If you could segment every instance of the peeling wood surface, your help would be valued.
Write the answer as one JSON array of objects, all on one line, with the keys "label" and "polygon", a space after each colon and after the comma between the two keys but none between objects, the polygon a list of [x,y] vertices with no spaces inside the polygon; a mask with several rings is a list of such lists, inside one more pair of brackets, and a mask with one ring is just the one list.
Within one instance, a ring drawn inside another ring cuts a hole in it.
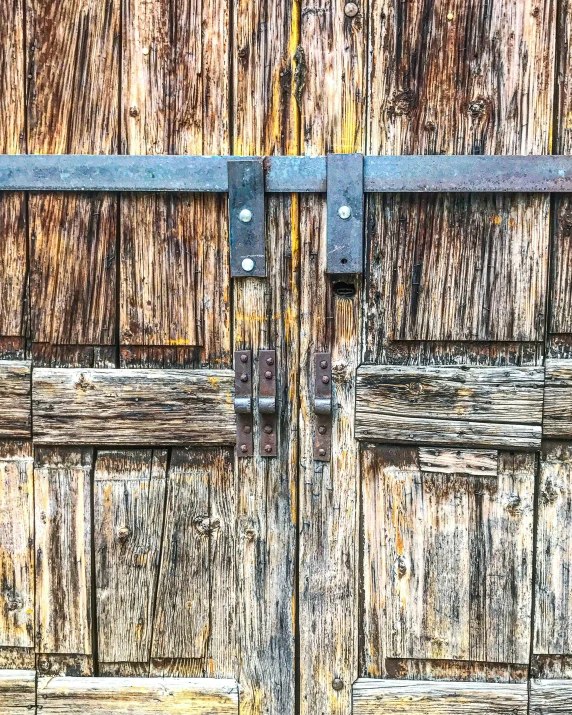
[{"label": "peeling wood surface", "polygon": [[400,715],[406,712],[412,715],[472,715],[493,713],[497,715],[528,715],[528,693],[526,684],[455,683],[451,682],[432,683],[424,682],[402,682],[391,680],[380,680],[360,679],[353,685],[353,714],[358,715]]},{"label": "peeling wood surface", "polygon": [[42,368],[33,370],[34,438],[36,442],[46,444],[105,444],[109,445],[190,444],[232,444],[235,440],[235,421],[233,401],[234,374],[230,371],[216,370],[171,371],[161,370],[105,370],[73,369],[63,370]]},{"label": "peeling wood surface", "polygon": [[525,454],[499,453],[498,478],[420,472],[416,448],[379,446],[362,452],[362,504],[364,531],[364,674],[374,677],[385,676],[384,658],[455,659],[484,662],[524,663],[528,661],[532,600],[533,520],[535,456]]},{"label": "peeling wood surface", "polygon": [[38,704],[45,715],[64,713],[71,715],[101,715],[111,712],[115,715],[132,715],[137,712],[146,715],[225,715],[232,713],[238,714],[239,693],[237,682],[227,679],[123,678],[41,678],[38,683]]},{"label": "peeling wood surface", "polygon": [[572,361],[546,359],[546,381],[544,405],[544,416],[543,429],[545,437],[552,438],[572,439]]},{"label": "peeling wood surface", "polygon": [[0,670],[0,715],[8,715],[12,713],[16,714],[35,711],[36,701],[36,674],[35,670]]},{"label": "peeling wood surface", "polygon": [[31,434],[31,363],[27,361],[0,361],[0,438],[29,438]]}]

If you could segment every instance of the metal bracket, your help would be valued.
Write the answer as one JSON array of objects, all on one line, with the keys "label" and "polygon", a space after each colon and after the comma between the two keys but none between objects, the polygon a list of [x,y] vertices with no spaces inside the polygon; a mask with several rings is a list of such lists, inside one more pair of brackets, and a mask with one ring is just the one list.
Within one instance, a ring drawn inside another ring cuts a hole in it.
[{"label": "metal bracket", "polygon": [[332,274],[363,273],[363,223],[364,157],[359,154],[333,154],[327,156],[327,273]]},{"label": "metal bracket", "polygon": [[249,276],[262,277],[266,276],[265,254],[265,184],[263,163],[262,159],[249,158],[228,161],[229,218],[230,226],[230,264],[232,277],[245,277]]},{"label": "metal bracket", "polygon": [[260,435],[260,452],[262,457],[275,457],[277,453],[277,443],[276,432],[277,426],[276,403],[276,352],[272,350],[260,350],[259,355],[259,378],[260,382],[259,389]]},{"label": "metal bracket", "polygon": [[320,461],[329,461],[331,456],[332,412],[332,386],[331,355],[327,353],[316,353],[315,358],[315,378],[314,407],[316,418],[314,441],[314,459]]},{"label": "metal bracket", "polygon": [[252,352],[248,350],[236,351],[234,355],[235,369],[235,398],[234,402],[236,417],[236,449],[238,457],[249,457],[253,455],[253,419],[252,396]]}]

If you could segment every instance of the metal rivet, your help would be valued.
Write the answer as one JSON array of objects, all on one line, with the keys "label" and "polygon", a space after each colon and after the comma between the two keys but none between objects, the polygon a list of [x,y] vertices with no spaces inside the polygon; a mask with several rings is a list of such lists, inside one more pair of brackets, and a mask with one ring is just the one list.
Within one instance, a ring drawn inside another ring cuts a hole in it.
[{"label": "metal rivet", "polygon": [[345,205],[342,205],[338,210],[338,214],[341,219],[346,220],[350,218],[352,213],[350,207]]},{"label": "metal rivet", "polygon": [[326,433],[326,427],[322,425],[321,424],[318,429],[319,434],[323,435],[324,434]]},{"label": "metal rivet", "polygon": [[268,425],[264,427],[264,432],[267,434],[272,434],[273,430],[271,426],[269,425]]},{"label": "metal rivet", "polygon": [[242,262],[242,269],[246,272],[250,272],[254,269],[255,265],[254,261],[250,258],[245,258]]},{"label": "metal rivet", "polygon": [[272,446],[270,445],[266,445],[265,448],[264,447],[266,453],[270,453],[272,450]]},{"label": "metal rivet", "polygon": [[274,359],[271,357],[270,357],[266,359],[266,364],[270,366],[274,364]]},{"label": "metal rivet", "polygon": [[334,690],[339,691],[343,689],[344,685],[343,680],[340,678],[334,678],[332,682],[332,686]]},{"label": "metal rivet", "polygon": [[246,374],[242,374],[240,377],[241,382],[245,382],[244,383],[248,381],[248,375]]},{"label": "metal rivet", "polygon": [[320,366],[322,369],[326,369],[328,365],[327,361],[324,360],[320,362]]},{"label": "metal rivet", "polygon": [[246,434],[250,434],[252,429],[251,426],[248,425],[244,427],[244,431]]},{"label": "metal rivet", "polygon": [[451,21],[453,20],[455,16],[454,17],[454,12],[450,11],[447,16],[447,18],[450,22]]},{"label": "metal rivet", "polygon": [[244,223],[248,223],[252,220],[253,216],[252,212],[248,209],[244,208],[240,211],[239,216],[239,220]]},{"label": "metal rivet", "polygon": [[344,11],[346,16],[352,18],[356,16],[358,12],[359,9],[356,3],[352,2],[350,2],[345,5]]},{"label": "metal rivet", "polygon": [[266,371],[265,374],[266,379],[272,379],[273,375],[274,374],[270,371]]},{"label": "metal rivet", "polygon": [[319,451],[319,456],[320,456],[324,457],[326,454],[326,452],[324,448],[320,448]]},{"label": "metal rivet", "polygon": [[248,448],[246,444],[242,444],[241,447],[241,451],[242,453],[246,453],[248,450]]},{"label": "metal rivet", "polygon": [[322,381],[324,384],[328,384],[330,381],[330,380],[329,376],[325,375],[322,377]]},{"label": "metal rivet", "polygon": [[240,359],[242,363],[246,363],[248,360],[248,355],[244,354],[243,353],[240,357]]},{"label": "metal rivet", "polygon": [[143,49],[142,47],[142,54],[146,56],[149,55],[150,50],[149,49],[148,47],[144,47]]}]

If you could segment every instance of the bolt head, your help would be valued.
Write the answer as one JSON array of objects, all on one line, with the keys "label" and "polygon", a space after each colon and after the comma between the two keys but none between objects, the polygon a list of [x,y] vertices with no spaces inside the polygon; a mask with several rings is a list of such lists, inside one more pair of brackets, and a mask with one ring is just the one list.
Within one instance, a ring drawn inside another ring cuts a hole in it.
[{"label": "bolt head", "polygon": [[268,357],[266,360],[266,364],[270,366],[272,366],[274,363],[274,359],[272,357]]},{"label": "bolt head", "polygon": [[246,354],[242,354],[240,357],[240,359],[242,363],[246,363],[248,360],[248,355]]},{"label": "bolt head", "polygon": [[322,382],[323,384],[327,384],[331,381],[330,380],[329,376],[325,375],[322,378]]},{"label": "bolt head", "polygon": [[318,430],[319,434],[324,435],[326,432],[326,427],[322,425],[318,427]]},{"label": "bolt head", "polygon": [[271,426],[270,425],[266,425],[264,428],[264,432],[267,434],[272,434],[273,430]]},{"label": "bolt head", "polygon": [[244,427],[244,433],[249,434],[251,433],[252,429],[250,425],[248,425]]},{"label": "bolt head", "polygon": [[353,2],[348,2],[345,6],[344,11],[346,16],[351,18],[355,17],[358,13],[359,9],[357,4]]},{"label": "bolt head", "polygon": [[255,265],[254,261],[250,258],[245,258],[242,262],[242,268],[245,272],[249,273],[253,271],[255,266]]},{"label": "bolt head", "polygon": [[347,220],[351,217],[352,211],[351,213],[351,209],[349,206],[343,205],[338,209],[338,213],[339,217],[343,220]]},{"label": "bolt head", "polygon": [[245,383],[248,382],[248,375],[244,373],[240,375],[240,378],[241,382]]},{"label": "bolt head", "polygon": [[122,526],[118,531],[118,538],[122,540],[126,539],[130,535],[130,531],[128,527],[126,526]]},{"label": "bolt head", "polygon": [[339,691],[343,689],[344,685],[343,680],[340,678],[334,678],[332,682],[332,686],[334,690]]},{"label": "bolt head", "polygon": [[248,450],[248,448],[246,444],[242,444],[240,448],[242,453],[246,453]]},{"label": "bolt head", "polygon": [[270,453],[272,450],[272,446],[270,445],[266,445],[264,449],[266,453]]},{"label": "bolt head", "polygon": [[320,366],[322,369],[326,369],[328,365],[327,361],[323,360],[320,362]]},{"label": "bolt head", "polygon": [[244,223],[248,223],[252,221],[253,215],[251,211],[247,208],[244,208],[240,211],[239,216],[239,220]]},{"label": "bolt head", "polygon": [[273,375],[274,374],[270,371],[266,371],[265,374],[265,378],[268,379],[272,379]]},{"label": "bolt head", "polygon": [[326,454],[326,450],[324,448],[320,448],[318,452],[319,454],[319,456],[324,457]]}]

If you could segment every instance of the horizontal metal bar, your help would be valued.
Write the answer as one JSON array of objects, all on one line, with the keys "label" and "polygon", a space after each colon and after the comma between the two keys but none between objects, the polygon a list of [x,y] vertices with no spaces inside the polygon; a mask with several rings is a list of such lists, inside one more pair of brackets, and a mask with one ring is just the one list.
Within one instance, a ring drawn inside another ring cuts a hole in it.
[{"label": "horizontal metal bar", "polygon": [[[160,156],[25,155],[0,155],[0,191],[37,191],[228,192],[227,164],[230,157]],[[471,192],[537,192],[572,193],[572,156],[428,156],[410,156],[364,157],[364,191],[370,193]],[[327,191],[326,157],[267,157],[264,161],[266,173],[265,186],[267,193],[318,193]]]}]

